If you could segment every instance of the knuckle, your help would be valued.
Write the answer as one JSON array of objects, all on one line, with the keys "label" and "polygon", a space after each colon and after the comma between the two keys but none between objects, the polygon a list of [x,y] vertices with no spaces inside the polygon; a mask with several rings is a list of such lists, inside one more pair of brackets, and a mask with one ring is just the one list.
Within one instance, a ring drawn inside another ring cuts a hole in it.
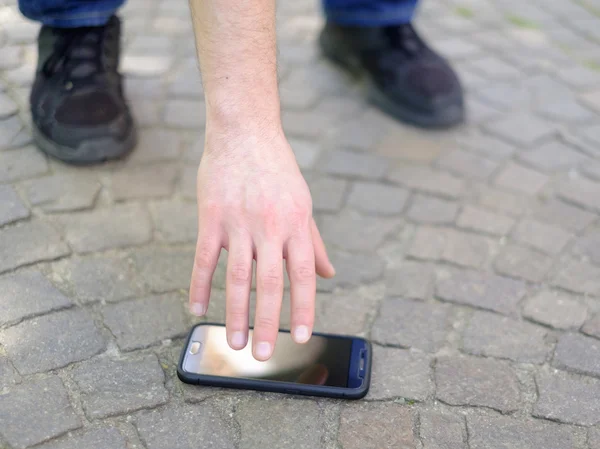
[{"label": "knuckle", "polygon": [[275,293],[283,289],[283,276],[280,274],[272,273],[268,273],[262,275],[259,281],[261,289],[267,293]]},{"label": "knuckle", "polygon": [[257,317],[255,325],[258,328],[265,330],[277,330],[278,328],[278,321],[275,319],[269,316],[260,316],[262,317]]},{"label": "knuckle", "polygon": [[213,255],[211,250],[208,245],[201,245],[196,249],[195,260],[195,264],[197,268],[202,270],[210,268],[213,262]]},{"label": "knuckle", "polygon": [[293,282],[297,284],[304,285],[310,285],[315,277],[315,270],[314,266],[306,262],[303,262],[297,266],[292,268],[291,273],[291,277]]},{"label": "knuckle", "polygon": [[247,312],[244,308],[238,307],[230,307],[227,311],[227,319],[231,322],[238,323],[243,322],[247,322],[248,320],[248,316]]},{"label": "knuckle", "polygon": [[231,267],[230,272],[230,279],[233,285],[240,286],[244,286],[248,284],[250,280],[251,276],[251,271],[250,267],[240,263],[236,263]]}]

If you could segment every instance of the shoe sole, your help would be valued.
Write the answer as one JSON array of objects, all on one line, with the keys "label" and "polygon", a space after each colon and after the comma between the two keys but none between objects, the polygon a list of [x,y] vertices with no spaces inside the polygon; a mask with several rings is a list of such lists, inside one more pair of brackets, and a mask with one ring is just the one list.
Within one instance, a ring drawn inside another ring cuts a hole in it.
[{"label": "shoe sole", "polygon": [[373,83],[371,79],[367,76],[358,59],[353,55],[346,52],[324,33],[321,33],[319,40],[320,46],[324,56],[356,78],[365,80],[367,84],[367,97],[370,102],[385,112],[398,120],[425,128],[448,128],[464,122],[465,118],[464,108],[457,105],[453,105],[442,110],[437,111],[434,113],[424,113],[391,100],[386,94]]},{"label": "shoe sole", "polygon": [[33,124],[32,129],[32,133],[33,139],[37,146],[45,153],[64,162],[75,165],[91,165],[122,158],[131,152],[137,143],[137,133],[135,127],[132,128],[127,136],[124,140],[120,141],[110,137],[91,139],[82,143],[76,148],[69,147],[58,144],[49,139]]}]

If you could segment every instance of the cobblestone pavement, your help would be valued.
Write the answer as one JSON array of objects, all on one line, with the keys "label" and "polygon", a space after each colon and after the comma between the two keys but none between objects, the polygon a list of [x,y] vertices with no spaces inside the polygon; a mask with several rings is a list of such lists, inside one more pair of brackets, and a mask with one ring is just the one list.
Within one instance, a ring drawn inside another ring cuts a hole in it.
[{"label": "cobblestone pavement", "polygon": [[[203,104],[186,1],[136,0],[125,7],[126,49],[123,65],[134,110],[142,128],[140,145],[128,160],[92,168],[72,168],[48,159],[31,146],[27,97],[36,58],[36,25],[21,19],[12,0],[0,0],[0,448],[87,449],[253,448],[600,449],[600,3],[595,0],[446,0],[424,0],[418,22],[420,29],[454,62],[468,91],[469,123],[457,130],[428,133],[395,123],[364,103],[361,87],[321,59],[314,42],[322,22],[316,3],[304,0],[283,0],[279,11],[282,95],[285,127],[314,195],[315,213],[339,274],[336,280],[319,283],[317,330],[365,335],[376,343],[372,390],[365,401],[349,402],[189,387],[176,380],[175,365],[184,335],[194,321],[185,306],[196,233],[194,174],[202,151]],[[224,320],[223,262],[216,278],[209,320]]]}]

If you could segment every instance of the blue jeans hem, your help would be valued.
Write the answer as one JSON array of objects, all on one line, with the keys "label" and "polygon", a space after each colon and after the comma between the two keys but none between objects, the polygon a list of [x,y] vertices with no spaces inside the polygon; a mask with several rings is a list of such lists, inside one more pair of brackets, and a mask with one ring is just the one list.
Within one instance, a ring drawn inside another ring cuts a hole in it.
[{"label": "blue jeans hem", "polygon": [[89,11],[46,14],[38,14],[33,11],[28,11],[24,8],[20,8],[23,15],[32,20],[37,21],[44,25],[59,28],[75,28],[89,26],[100,26],[105,25],[116,12],[120,4],[116,7],[113,7],[100,10]]},{"label": "blue jeans hem", "polygon": [[330,21],[341,25],[362,26],[383,26],[405,24],[412,21],[415,8],[412,4],[409,6],[394,8],[393,11],[359,11],[349,11],[346,9],[325,9],[325,17]]}]

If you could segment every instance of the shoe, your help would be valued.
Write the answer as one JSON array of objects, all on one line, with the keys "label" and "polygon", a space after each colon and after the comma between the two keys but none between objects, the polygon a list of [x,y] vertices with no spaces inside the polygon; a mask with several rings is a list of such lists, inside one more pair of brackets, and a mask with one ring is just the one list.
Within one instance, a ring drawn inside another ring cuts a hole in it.
[{"label": "shoe", "polygon": [[430,49],[417,33],[411,24],[380,27],[366,27],[342,26],[328,22],[320,35],[320,44],[324,55],[355,75],[367,78],[369,99],[385,112],[402,121],[428,128],[447,127],[463,122],[465,114],[462,88],[459,79],[446,60]]},{"label": "shoe", "polygon": [[114,15],[105,26],[64,29],[43,26],[38,37],[39,55],[38,68],[30,99],[34,141],[44,152],[66,162],[77,164],[91,164],[121,157],[133,149],[137,141],[135,125],[123,93],[122,79],[118,71],[120,51],[120,20]]}]

